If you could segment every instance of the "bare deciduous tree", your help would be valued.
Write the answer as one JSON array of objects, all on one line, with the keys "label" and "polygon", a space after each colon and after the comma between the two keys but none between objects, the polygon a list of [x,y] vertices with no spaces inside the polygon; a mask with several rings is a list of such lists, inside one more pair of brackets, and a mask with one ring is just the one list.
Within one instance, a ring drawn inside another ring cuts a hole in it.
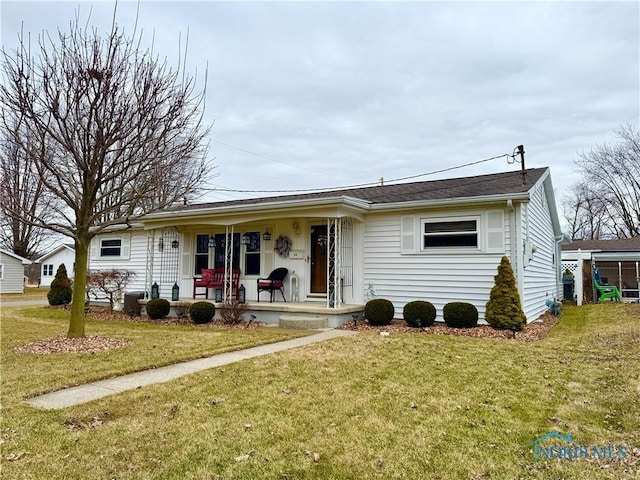
[{"label": "bare deciduous tree", "polygon": [[3,110],[1,114],[0,129],[0,199],[0,245],[25,258],[33,258],[37,253],[43,242],[52,236],[50,231],[38,225],[38,218],[48,217],[50,211],[49,206],[52,200],[45,190],[43,182],[39,177],[32,158],[24,154],[17,140],[19,136],[20,120],[11,112]]},{"label": "bare deciduous tree", "polygon": [[32,161],[46,191],[60,201],[48,218],[38,217],[35,223],[74,239],[76,271],[68,337],[84,336],[84,299],[87,275],[88,250],[92,237],[106,229],[127,228],[133,217],[162,209],[194,194],[213,169],[207,159],[206,137],[210,129],[203,124],[204,90],[197,91],[195,78],[185,74],[183,65],[172,69],[149,49],[140,49],[141,35],[126,36],[116,24],[116,10],[110,31],[102,35],[94,28],[84,28],[77,19],[71,22],[68,34],[58,30],[57,36],[41,35],[32,53],[28,39],[21,34],[18,48],[9,52],[3,49],[2,66],[5,78],[0,90],[0,106],[22,117],[22,126],[17,141],[22,154]]},{"label": "bare deciduous tree", "polygon": [[591,240],[610,237],[611,227],[611,219],[607,214],[607,203],[603,198],[603,193],[594,191],[585,183],[579,182],[573,186],[569,192],[564,197],[563,207],[565,220],[567,221],[570,230],[569,234],[572,239]]},{"label": "bare deciduous tree", "polygon": [[[603,204],[602,212],[604,231],[599,233],[604,237],[625,238],[640,235],[640,132],[637,127],[627,125],[616,131],[619,139],[618,144],[597,146],[586,152],[581,153],[576,163],[578,170],[583,175],[582,182],[589,194],[590,198],[596,199]],[[591,214],[596,215],[599,211]]]}]

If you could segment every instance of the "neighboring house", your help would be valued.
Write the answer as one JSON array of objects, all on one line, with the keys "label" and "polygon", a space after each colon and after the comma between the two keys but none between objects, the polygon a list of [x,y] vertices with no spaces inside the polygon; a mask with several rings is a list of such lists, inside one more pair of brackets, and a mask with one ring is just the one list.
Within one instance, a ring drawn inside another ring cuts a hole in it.
[{"label": "neighboring house", "polygon": [[617,286],[622,295],[623,301],[637,301],[640,297],[640,236],[626,239],[596,240],[573,240],[571,244],[562,245],[562,265],[563,271],[569,270],[575,277],[575,297],[578,304],[593,301],[596,295],[592,277],[592,268],[597,267],[604,282]]},{"label": "neighboring house", "polygon": [[0,249],[0,293],[24,293],[25,273],[25,266],[30,265],[31,261],[16,254],[8,250]]},{"label": "neighboring house", "polygon": [[74,273],[75,251],[73,244],[60,244],[36,260],[35,262],[41,265],[40,287],[49,287],[56,274],[57,270],[61,264],[65,264],[67,274],[70,279],[73,279]]},{"label": "neighboring house", "polygon": [[399,318],[406,303],[419,299],[431,301],[438,310],[438,320],[442,320],[442,308],[450,301],[468,301],[478,308],[481,322],[501,257],[506,254],[512,264],[527,321],[534,320],[547,309],[545,301],[559,295],[561,235],[549,168],[536,168],[525,170],[470,177],[183,206],[142,217],[134,228],[98,235],[91,245],[89,265],[91,269],[108,268],[127,268],[138,272],[127,291],[149,291],[154,283],[159,285],[162,298],[171,298],[171,288],[177,284],[182,298],[193,298],[193,277],[199,277],[201,269],[232,265],[242,270],[241,282],[246,288],[246,297],[252,309],[292,311],[293,305],[269,305],[266,294],[257,305],[257,278],[266,277],[276,267],[288,267],[289,274],[285,281],[286,299],[298,298],[300,312],[328,315],[341,314],[331,325],[351,319],[351,313],[360,312],[368,299],[375,297],[392,300]]}]

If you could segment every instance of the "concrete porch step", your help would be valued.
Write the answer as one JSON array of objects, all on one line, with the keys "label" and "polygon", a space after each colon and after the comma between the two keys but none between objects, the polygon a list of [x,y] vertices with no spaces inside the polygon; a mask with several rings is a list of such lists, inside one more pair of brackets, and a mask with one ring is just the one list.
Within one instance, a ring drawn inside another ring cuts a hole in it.
[{"label": "concrete porch step", "polygon": [[291,315],[283,315],[279,317],[279,328],[300,329],[321,329],[328,328],[328,318],[326,317]]}]

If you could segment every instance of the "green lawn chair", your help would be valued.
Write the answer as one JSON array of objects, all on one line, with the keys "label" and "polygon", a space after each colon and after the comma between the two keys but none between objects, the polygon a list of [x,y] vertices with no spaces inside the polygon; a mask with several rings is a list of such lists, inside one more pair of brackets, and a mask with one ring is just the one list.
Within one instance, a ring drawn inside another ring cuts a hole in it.
[{"label": "green lawn chair", "polygon": [[605,284],[602,280],[599,273],[598,269],[594,267],[593,270],[593,278],[595,287],[598,293],[598,302],[601,303],[609,299],[615,302],[619,302],[623,299],[619,290],[616,286],[612,285]]}]

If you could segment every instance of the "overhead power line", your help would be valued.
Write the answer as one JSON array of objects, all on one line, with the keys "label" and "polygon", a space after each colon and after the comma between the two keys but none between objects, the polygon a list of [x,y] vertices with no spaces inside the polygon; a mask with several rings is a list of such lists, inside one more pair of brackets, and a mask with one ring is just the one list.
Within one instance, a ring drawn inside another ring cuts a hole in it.
[{"label": "overhead power line", "polygon": [[[308,189],[293,189],[271,190],[236,189],[221,187],[210,189],[203,189],[201,190],[226,192],[245,193],[310,193],[328,190],[344,190],[349,189],[375,186],[380,184],[380,180],[375,182],[365,183],[342,186],[316,188]],[[387,185],[391,183],[404,181],[437,174],[487,162],[505,157],[506,158],[513,157],[513,154],[502,154],[499,155],[455,166],[414,175],[387,180],[384,180],[384,184]]]}]

